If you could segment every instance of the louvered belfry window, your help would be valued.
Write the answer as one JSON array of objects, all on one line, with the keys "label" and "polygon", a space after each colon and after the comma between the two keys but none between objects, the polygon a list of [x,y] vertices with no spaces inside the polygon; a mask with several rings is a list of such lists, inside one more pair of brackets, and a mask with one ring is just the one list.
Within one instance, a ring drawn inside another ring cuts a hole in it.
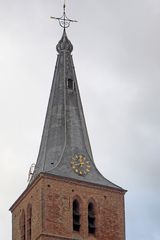
[{"label": "louvered belfry window", "polygon": [[74,200],[73,203],[73,230],[79,232],[80,230],[80,209],[78,200]]},{"label": "louvered belfry window", "polygon": [[27,240],[31,240],[32,227],[31,225],[32,221],[31,223],[32,217],[32,208],[31,204],[28,204],[27,211]]},{"label": "louvered belfry window", "polygon": [[92,202],[91,201],[88,205],[88,233],[91,234],[95,234],[96,227],[95,226],[95,213],[94,206]]}]

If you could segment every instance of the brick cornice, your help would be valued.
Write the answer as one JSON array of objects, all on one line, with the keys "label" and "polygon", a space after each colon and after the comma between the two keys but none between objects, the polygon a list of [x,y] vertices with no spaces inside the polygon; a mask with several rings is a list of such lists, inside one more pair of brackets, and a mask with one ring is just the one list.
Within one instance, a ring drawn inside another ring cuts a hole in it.
[{"label": "brick cornice", "polygon": [[110,187],[106,186],[106,187],[101,185],[89,183],[87,182],[81,181],[74,179],[69,178],[55,175],[47,173],[40,173],[30,185],[28,185],[28,186],[20,196],[14,203],[10,208],[9,210],[12,212],[15,208],[25,197],[38,183],[41,179],[54,179],[60,181],[62,181],[68,183],[77,184],[81,186],[84,186],[90,188],[90,187],[103,190],[107,190],[111,192],[119,193],[124,194],[128,191],[127,190],[121,189],[117,189]]},{"label": "brick cornice", "polygon": [[122,193],[126,194],[125,193],[128,191],[123,189],[113,188],[108,186],[98,185],[100,184],[91,183],[87,182],[74,179],[66,177],[59,176],[47,173],[43,173],[44,176],[49,179],[54,179],[68,183],[77,184],[81,186],[89,187],[89,188],[91,187],[93,188],[106,190],[113,192]]}]

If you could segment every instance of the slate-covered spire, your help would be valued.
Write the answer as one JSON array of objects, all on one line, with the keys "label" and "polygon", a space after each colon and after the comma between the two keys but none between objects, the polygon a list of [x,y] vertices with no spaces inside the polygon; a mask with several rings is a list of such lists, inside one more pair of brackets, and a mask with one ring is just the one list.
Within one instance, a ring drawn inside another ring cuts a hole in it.
[{"label": "slate-covered spire", "polygon": [[73,49],[73,47],[67,36],[65,28],[62,37],[57,46],[58,55],[50,95],[43,132],[37,161],[34,172],[30,181],[30,183],[41,173],[46,173],[78,180],[110,187],[121,189],[103,177],[99,172],[95,166],[89,141],[85,120],[80,97],[76,75],[71,53]]}]

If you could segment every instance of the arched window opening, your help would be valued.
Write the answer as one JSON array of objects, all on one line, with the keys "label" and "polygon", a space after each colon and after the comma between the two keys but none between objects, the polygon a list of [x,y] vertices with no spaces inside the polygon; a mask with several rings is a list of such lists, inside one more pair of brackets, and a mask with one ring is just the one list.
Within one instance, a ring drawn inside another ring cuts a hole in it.
[{"label": "arched window opening", "polygon": [[74,81],[72,79],[68,79],[67,82],[67,88],[73,90],[74,90]]},{"label": "arched window opening", "polygon": [[95,214],[94,207],[93,203],[90,202],[88,206],[88,233],[93,234],[95,234],[96,227],[95,226]]},{"label": "arched window opening", "polygon": [[26,240],[26,232],[25,217],[25,213],[23,209],[20,219],[20,239],[22,240]]},{"label": "arched window opening", "polygon": [[30,203],[27,208],[27,240],[31,240],[31,234],[32,230],[31,226],[32,212],[32,207]]},{"label": "arched window opening", "polygon": [[79,202],[76,200],[74,200],[73,203],[73,230],[79,232],[80,230],[80,215]]}]

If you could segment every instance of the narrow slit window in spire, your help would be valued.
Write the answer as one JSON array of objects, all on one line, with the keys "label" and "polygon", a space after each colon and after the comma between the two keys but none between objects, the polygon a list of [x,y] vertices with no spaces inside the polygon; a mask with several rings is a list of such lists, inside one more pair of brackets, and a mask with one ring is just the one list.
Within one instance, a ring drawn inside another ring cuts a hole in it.
[{"label": "narrow slit window in spire", "polygon": [[73,90],[74,90],[75,86],[74,81],[73,80],[69,78],[68,80],[67,78],[67,88]]}]

